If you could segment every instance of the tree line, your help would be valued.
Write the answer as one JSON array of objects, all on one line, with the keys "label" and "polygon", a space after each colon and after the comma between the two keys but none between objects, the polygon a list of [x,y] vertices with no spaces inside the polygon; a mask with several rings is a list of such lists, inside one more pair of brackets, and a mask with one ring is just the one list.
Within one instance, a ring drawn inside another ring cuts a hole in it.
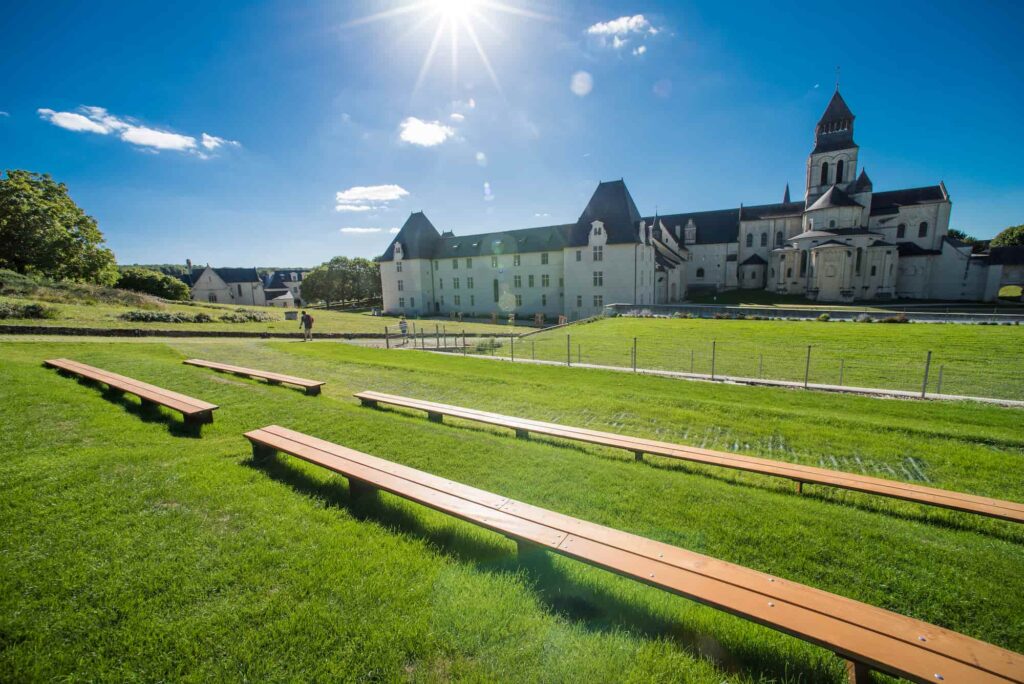
[{"label": "tree line", "polygon": [[319,301],[326,304],[348,302],[380,297],[382,292],[380,273],[378,264],[365,258],[337,256],[310,271],[303,277],[302,284],[303,299],[310,302]]}]

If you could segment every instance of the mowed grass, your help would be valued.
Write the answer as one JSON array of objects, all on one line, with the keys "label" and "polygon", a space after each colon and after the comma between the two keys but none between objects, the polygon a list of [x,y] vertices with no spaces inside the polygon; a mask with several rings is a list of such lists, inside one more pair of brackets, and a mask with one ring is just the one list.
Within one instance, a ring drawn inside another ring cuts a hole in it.
[{"label": "mowed grass", "polygon": [[[98,302],[92,303],[62,302],[54,303],[30,297],[0,296],[0,301],[19,304],[36,303],[57,309],[56,316],[48,319],[5,319],[0,322],[6,325],[175,330],[231,331],[300,333],[299,321],[286,321],[283,308],[200,303],[189,304],[160,304],[148,310],[187,314],[205,313],[215,320],[207,323],[180,323],[128,321],[119,317],[124,313],[141,308]],[[352,313],[310,309],[315,319],[314,332],[327,333],[366,333],[383,334],[385,326],[390,326],[394,334],[398,333],[399,318],[388,316],[372,316],[368,313]],[[502,334],[526,332],[534,328],[522,326],[511,327],[506,324],[497,324],[426,319],[422,321],[410,319],[409,323],[414,323],[433,333],[435,325],[446,326],[450,335],[456,332]],[[273,317],[272,321],[235,323],[219,321],[219,316],[239,310],[261,312]]]},{"label": "mowed grass", "polygon": [[[510,540],[386,494],[376,502],[350,503],[344,479],[285,456],[254,465],[242,431],[276,423],[497,493],[725,559],[942,625],[1020,652],[1024,646],[1024,531],[1014,524],[817,486],[798,496],[787,481],[652,458],[637,464],[629,453],[543,439],[515,440],[508,432],[464,423],[435,425],[418,413],[362,408],[351,392],[372,389],[514,414],[817,465],[836,464],[885,476],[923,477],[934,486],[1023,501],[1021,412],[971,404],[892,401],[799,391],[693,383],[599,371],[524,366],[425,353],[368,349],[343,344],[222,340],[161,342],[0,342],[0,442],[0,673],[9,681],[67,680],[628,681],[844,681],[842,664],[828,652],[768,629],[562,557],[520,564]],[[216,419],[198,440],[180,432],[177,415],[140,413],[136,400],[107,397],[100,389],[41,367],[43,358],[70,357],[217,403]],[[182,365],[192,355],[327,380],[322,397]]]},{"label": "mowed grass", "polygon": [[[1024,339],[1024,327],[918,323],[896,324],[781,320],[777,321],[635,318],[617,317],[535,334],[516,345],[516,357],[566,361],[567,339],[572,362],[630,367],[633,338],[637,338],[637,367],[710,374],[713,355],[716,374],[803,382],[807,368],[807,346],[811,346],[808,382],[919,391],[923,386],[927,351],[932,352],[927,391],[1024,400],[1024,359],[1020,352]],[[508,356],[511,350],[506,342],[495,354]]]}]

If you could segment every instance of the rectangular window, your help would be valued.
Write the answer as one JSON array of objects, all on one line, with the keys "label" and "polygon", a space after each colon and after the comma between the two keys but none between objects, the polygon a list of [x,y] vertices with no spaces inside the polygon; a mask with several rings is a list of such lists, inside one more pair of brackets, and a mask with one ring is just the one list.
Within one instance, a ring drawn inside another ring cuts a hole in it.
[{"label": "rectangular window", "polygon": [[593,273],[593,286],[598,287],[603,287],[603,271],[598,271]]},{"label": "rectangular window", "polygon": [[465,263],[465,267],[468,269],[472,267],[472,259],[470,258],[466,258]]},{"label": "rectangular window", "polygon": [[577,295],[576,302],[577,307],[582,307],[582,295]]},{"label": "rectangular window", "polygon": [[927,236],[928,226],[927,222],[922,222],[919,227],[919,238],[923,238]]},{"label": "rectangular window", "polygon": [[400,291],[404,291],[404,281],[402,280],[398,280],[397,283],[397,290]]},{"label": "rectangular window", "polygon": [[547,265],[548,263],[548,253],[542,253],[541,256],[541,264],[543,265]]},{"label": "rectangular window", "polygon": [[897,238],[904,238],[905,236],[905,228],[906,228],[905,224],[899,224],[897,227]]},{"label": "rectangular window", "polygon": [[396,263],[396,272],[402,272],[402,262],[400,261]]},{"label": "rectangular window", "polygon": [[603,305],[603,295],[594,295],[593,300],[594,306],[597,307],[602,307]]},{"label": "rectangular window", "polygon": [[541,297],[541,302],[542,306],[546,306],[547,304],[547,298],[546,294],[542,294]]},{"label": "rectangular window", "polygon": [[875,276],[876,274],[877,269],[875,265],[871,266],[870,273],[871,276]]},{"label": "rectangular window", "polygon": [[443,279],[439,278],[438,282],[439,284],[439,289],[443,289]]},{"label": "rectangular window", "polygon": [[400,308],[405,308],[405,299],[402,297],[400,297],[399,300],[399,304]]},{"label": "rectangular window", "polygon": [[460,295],[455,295],[454,298],[454,304],[458,307],[461,303],[461,299]]},{"label": "rectangular window", "polygon": [[494,268],[498,268],[498,259],[496,256],[492,256],[491,259],[491,267]]},{"label": "rectangular window", "polygon": [[521,288],[522,286],[522,280],[520,275],[515,275],[513,278],[513,286],[516,288]]},{"label": "rectangular window", "polygon": [[541,281],[542,287],[549,287],[550,285],[550,278],[548,274],[543,274],[541,277]]},{"label": "rectangular window", "polygon": [[474,286],[474,281],[473,277],[467,277],[467,288],[471,290]]},{"label": "rectangular window", "polygon": [[460,279],[458,278],[453,278],[453,289],[460,289]]},{"label": "rectangular window", "polygon": [[475,297],[474,295],[470,295],[470,304],[471,306],[475,306]]},{"label": "rectangular window", "polygon": [[603,246],[593,246],[593,261],[603,261]]},{"label": "rectangular window", "polygon": [[582,250],[576,250],[576,260],[577,262],[581,262],[582,258]]},{"label": "rectangular window", "polygon": [[518,253],[513,256],[513,266],[517,267],[521,265],[521,257]]},{"label": "rectangular window", "polygon": [[499,282],[496,278],[493,281],[493,301],[497,303],[499,300]]},{"label": "rectangular window", "polygon": [[452,259],[452,266],[453,270],[457,270],[458,268],[458,259]]},{"label": "rectangular window", "polygon": [[559,277],[559,286],[560,288],[564,288],[564,277]]},{"label": "rectangular window", "polygon": [[532,275],[528,275],[528,287],[534,287],[535,283],[535,279],[534,275],[530,274]]},{"label": "rectangular window", "polygon": [[415,299],[416,298],[412,297],[410,299],[410,306],[414,308],[415,306]]},{"label": "rectangular window", "polygon": [[522,304],[522,295],[516,293],[515,298],[516,306],[521,308]]}]

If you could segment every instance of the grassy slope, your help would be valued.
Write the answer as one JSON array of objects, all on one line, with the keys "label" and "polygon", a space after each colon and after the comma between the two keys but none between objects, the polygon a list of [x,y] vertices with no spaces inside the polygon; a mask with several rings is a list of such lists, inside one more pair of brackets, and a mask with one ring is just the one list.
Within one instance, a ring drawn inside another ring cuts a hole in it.
[{"label": "grassy slope", "polygon": [[[52,303],[30,297],[4,296],[0,300],[21,303],[40,303],[58,309],[58,316],[52,319],[34,320],[8,319],[0,323],[14,325],[30,325],[146,329],[203,330],[277,332],[299,333],[298,321],[284,321],[284,310],[266,307],[199,304],[194,305],[164,304],[158,310],[191,314],[204,313],[216,318],[239,308],[267,313],[277,320],[266,322],[231,323],[217,321],[206,323],[145,323],[126,321],[119,318],[122,313],[137,308],[99,302],[92,304],[69,302]],[[316,332],[359,333],[383,333],[384,326],[397,326],[399,320],[394,317],[375,317],[365,313],[351,313],[313,310]],[[508,333],[510,326],[470,322],[426,321],[422,322],[432,332],[435,324],[448,326],[450,332],[455,331]],[[525,332],[532,328],[517,327],[514,332]]]},{"label": "grassy slope", "polygon": [[761,377],[803,381],[807,346],[812,344],[810,382],[839,383],[840,358],[844,363],[844,385],[921,390],[926,351],[933,351],[929,391],[936,391],[939,367],[943,370],[942,392],[1024,399],[1024,368],[1019,351],[1024,339],[1024,328],[1017,326],[987,326],[940,324],[875,324],[805,321],[757,321],[682,319],[643,319],[619,317],[534,335],[518,347],[518,354],[524,358],[535,351],[538,359],[566,360],[566,334],[571,335],[573,362],[579,345],[583,362],[629,367],[632,339],[638,338],[638,366],[689,372],[692,350],[696,373],[710,373],[712,340],[716,340],[716,374],[758,377],[763,356]]},{"label": "grassy slope", "polygon": [[[898,469],[912,457],[934,485],[1024,501],[1020,470],[1024,446],[1018,411],[983,406],[886,401],[780,390],[692,383],[328,344],[210,340],[167,343],[0,343],[0,441],[7,447],[0,466],[0,666],[7,679],[346,679],[611,681],[842,680],[841,664],[825,652],[791,638],[564,558],[521,567],[510,541],[387,495],[377,504],[350,506],[344,481],[285,457],[257,469],[241,432],[275,422],[489,490],[767,571],[947,626],[1018,651],[1024,650],[1024,531],[1009,523],[815,487],[801,498],[785,483],[761,477],[660,461],[637,465],[627,453],[542,440],[516,442],[505,431],[431,424],[420,415],[364,409],[350,399],[351,391],[368,388],[814,464],[827,457]],[[65,355],[208,399],[223,406],[200,441],[177,435],[176,420],[142,419],[133,400],[108,400],[98,390],[39,367],[42,357]],[[187,355],[243,363],[330,381],[320,398],[179,364]]]}]

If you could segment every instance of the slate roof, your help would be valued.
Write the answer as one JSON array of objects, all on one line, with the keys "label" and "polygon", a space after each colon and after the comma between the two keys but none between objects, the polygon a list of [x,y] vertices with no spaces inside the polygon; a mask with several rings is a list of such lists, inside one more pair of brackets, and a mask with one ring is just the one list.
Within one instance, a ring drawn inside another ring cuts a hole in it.
[{"label": "slate roof", "polygon": [[[816,127],[815,136],[815,146],[811,154],[858,147],[853,140],[853,122],[855,116],[845,102],[837,88]],[[828,124],[847,121],[849,125],[839,130],[827,131]]]},{"label": "slate roof", "polygon": [[532,252],[559,251],[569,244],[570,233],[576,224],[559,225],[471,235],[442,237],[438,242],[432,257],[436,259],[469,257]]},{"label": "slate roof", "polygon": [[882,236],[880,234],[868,229],[857,227],[851,227],[847,228],[836,228],[807,231],[787,239],[788,241],[806,238],[843,236],[852,235],[875,235]]},{"label": "slate roof", "polygon": [[740,264],[741,266],[748,265],[767,265],[766,260],[762,258],[762,257],[755,253],[750,256],[746,259]]},{"label": "slate roof", "polygon": [[[260,282],[262,285],[262,280],[255,268],[211,268],[226,284]],[[190,286],[194,284],[208,267],[198,267],[192,269],[191,283],[187,275],[178,276],[181,280]]]},{"label": "slate roof", "polygon": [[863,206],[851,198],[842,190],[834,184],[812,204],[806,209],[809,211],[838,207]]},{"label": "slate roof", "polygon": [[[303,277],[303,270],[276,270],[266,276],[264,280],[264,287],[268,290],[274,290],[287,289],[286,283],[291,282],[301,282]],[[297,277],[297,281],[292,281],[291,277],[291,273],[295,273]]]},{"label": "slate roof", "polygon": [[897,245],[900,257],[912,257],[936,255],[941,254],[940,250],[925,249],[913,242],[899,242]]},{"label": "slate roof", "polygon": [[874,216],[898,213],[899,207],[947,201],[949,199],[943,185],[939,185],[873,193],[870,213]]},{"label": "slate roof", "polygon": [[597,220],[603,221],[608,244],[638,243],[637,233],[639,224],[642,219],[624,181],[620,180],[599,183],[587,205],[581,214],[572,232],[570,244],[574,246],[587,244],[592,221]]},{"label": "slate roof", "polygon": [[827,107],[817,125],[836,121],[849,120],[856,118],[842,97],[837,87]]},{"label": "slate roof", "polygon": [[423,212],[413,212],[408,218],[398,233],[387,248],[381,258],[382,261],[394,261],[394,246],[396,242],[401,242],[403,249],[403,259],[432,258],[435,249],[441,238],[440,234]]},{"label": "slate roof", "polygon": [[[696,227],[696,238],[694,244],[716,244],[734,242],[738,242],[739,222],[739,208],[666,215],[662,215],[658,217],[666,228],[671,231],[680,244],[684,244],[683,236],[685,227],[691,218]],[[646,217],[644,221],[653,221],[654,217]]]},{"label": "slate roof", "polygon": [[[804,210],[804,201],[798,201],[796,202],[786,202],[774,204],[747,206],[741,206],[740,211],[740,220],[752,220],[793,216],[801,216]],[[786,196],[788,196],[788,183]]]},{"label": "slate roof", "polygon": [[861,172],[852,189],[853,193],[871,192],[873,189],[873,184],[866,172],[866,169],[862,168]]},{"label": "slate roof", "polygon": [[1009,246],[1007,247],[994,247],[990,249],[988,256],[988,262],[991,264],[1014,265],[1019,265],[1024,264],[1024,247],[1020,246]]},{"label": "slate roof", "polygon": [[833,239],[831,239],[826,241],[812,247],[812,250],[817,249],[828,246],[836,246],[849,248],[851,246]]}]

